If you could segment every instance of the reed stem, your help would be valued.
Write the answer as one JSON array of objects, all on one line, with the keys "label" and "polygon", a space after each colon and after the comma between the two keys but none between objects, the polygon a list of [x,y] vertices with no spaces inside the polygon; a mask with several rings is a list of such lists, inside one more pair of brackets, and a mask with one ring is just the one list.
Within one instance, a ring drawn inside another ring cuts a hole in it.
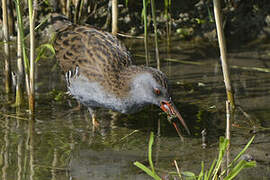
[{"label": "reed stem", "polygon": [[171,40],[171,26],[172,22],[171,13],[171,0],[169,0],[168,8],[169,12],[168,13],[168,38],[167,36],[168,45],[170,48]]},{"label": "reed stem", "polygon": [[[84,0],[81,0],[79,8],[78,19],[78,23],[80,24],[81,23],[81,19],[83,11],[84,4],[85,4]],[[86,6],[85,8],[87,8]]]},{"label": "reed stem", "polygon": [[14,7],[13,0],[7,0],[7,5],[8,19],[9,31],[9,35],[15,35],[15,25],[14,20],[15,22],[14,17],[14,12],[13,14]]},{"label": "reed stem", "polygon": [[145,51],[146,57],[145,55],[146,61],[146,66],[150,65],[149,64],[149,58],[148,43],[148,39],[147,24],[147,7],[146,0],[143,0],[143,11],[144,27],[144,37]]},{"label": "reed stem", "polygon": [[227,173],[226,171],[227,175],[228,175],[230,171],[229,167],[228,169],[230,162],[230,153],[231,137],[231,111],[229,102],[227,99],[226,104],[226,139],[228,139],[228,145],[226,151],[227,149],[226,154],[226,163]]},{"label": "reed stem", "polygon": [[222,67],[225,85],[227,94],[227,98],[233,110],[234,109],[235,109],[234,95],[233,94],[230,78],[230,75],[228,67],[227,57],[226,42],[222,26],[222,21],[220,4],[220,0],[214,0],[214,10],[216,25],[218,37],[218,39],[220,50]]},{"label": "reed stem", "polygon": [[168,50],[170,48],[171,34],[171,13],[170,15],[171,9],[171,0],[164,0],[165,11],[166,23],[166,28],[167,42],[167,46]]},{"label": "reed stem", "polygon": [[[29,104],[29,108],[32,115],[34,113],[35,101],[35,80],[35,62],[34,64],[35,58],[35,54],[34,56],[35,50],[35,30],[34,32],[35,24],[34,26],[35,19],[35,15],[37,4],[36,0],[34,0],[34,3],[32,0],[28,0],[29,17],[30,27],[30,87]],[[34,9],[33,6],[33,2],[34,4]]]},{"label": "reed stem", "polygon": [[65,15],[70,19],[71,19],[71,14],[70,10],[71,0],[67,0],[64,2],[67,2],[63,5],[65,5],[65,11],[66,11]]},{"label": "reed stem", "polygon": [[118,29],[118,1],[116,0],[112,0],[112,33],[113,35],[117,35]]},{"label": "reed stem", "polygon": [[[23,73],[23,69],[22,52],[22,47],[20,33],[17,33],[17,68],[16,91],[16,99],[15,104],[16,106],[20,106],[22,103],[22,86],[21,88]],[[19,25],[17,28],[17,32],[20,32]],[[18,20],[17,23],[18,24],[19,24]]]},{"label": "reed stem", "polygon": [[58,0],[60,1],[60,5],[61,13],[68,17],[67,10],[68,7],[69,9],[69,6],[67,6],[68,1],[71,1],[69,0]]},{"label": "reed stem", "polygon": [[19,39],[21,44],[23,56],[24,67],[25,77],[25,81],[27,93],[28,97],[30,93],[29,84],[29,60],[27,56],[26,49],[24,41],[24,30],[23,26],[22,21],[21,7],[20,6],[22,2],[21,0],[16,0],[15,4],[16,4],[17,19],[18,23],[19,32],[18,32],[20,35],[20,39]]},{"label": "reed stem", "polygon": [[231,119],[230,104],[228,100],[226,102],[226,139],[230,140],[229,141],[228,148],[230,148],[231,132],[230,134],[231,128]]},{"label": "reed stem", "polygon": [[75,3],[75,8],[74,19],[74,23],[77,24],[78,24],[78,20],[79,10],[81,0],[76,0]]},{"label": "reed stem", "polygon": [[155,0],[151,0],[151,2],[152,16],[154,28],[155,40],[155,49],[156,57],[157,65],[157,69],[160,70],[160,63],[159,52],[158,41],[157,30],[156,17],[156,13]]},{"label": "reed stem", "polygon": [[6,93],[10,93],[11,91],[11,77],[10,60],[10,48],[8,42],[9,44],[9,28],[8,23],[7,2],[6,0],[2,0],[2,13],[3,23],[4,47],[4,51],[5,55],[4,58],[5,66],[4,64],[5,84],[5,91]]}]

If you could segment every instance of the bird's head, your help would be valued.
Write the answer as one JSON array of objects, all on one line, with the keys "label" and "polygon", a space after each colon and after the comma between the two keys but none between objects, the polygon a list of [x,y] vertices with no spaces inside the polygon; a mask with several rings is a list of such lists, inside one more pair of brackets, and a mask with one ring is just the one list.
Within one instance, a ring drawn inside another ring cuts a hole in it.
[{"label": "bird's head", "polygon": [[[135,77],[133,82],[132,95],[134,99],[138,102],[138,104],[142,103],[143,104],[154,104],[158,106],[165,112],[166,112],[170,120],[171,118],[177,117],[180,121],[188,133],[190,134],[190,132],[185,122],[174,104],[168,91],[167,79],[165,75],[160,71],[156,69],[147,67],[146,70],[141,73],[137,73]],[[172,122],[178,133],[179,135],[179,131],[178,128],[175,123],[176,122]]]}]

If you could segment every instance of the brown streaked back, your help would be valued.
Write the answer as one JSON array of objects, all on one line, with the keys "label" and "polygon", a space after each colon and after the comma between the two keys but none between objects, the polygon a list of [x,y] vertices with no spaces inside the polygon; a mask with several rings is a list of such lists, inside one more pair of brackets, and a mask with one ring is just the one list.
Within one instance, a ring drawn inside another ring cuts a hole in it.
[{"label": "brown streaked back", "polygon": [[132,63],[130,55],[125,46],[114,36],[109,33],[98,30],[90,26],[86,26],[76,25],[73,24],[65,28],[58,32],[56,37],[55,44],[56,56],[59,61],[63,71],[66,73],[67,71],[75,69],[77,65],[79,68],[79,73],[84,75],[86,77],[91,81],[103,81],[117,78],[118,74],[126,67],[130,66]]}]

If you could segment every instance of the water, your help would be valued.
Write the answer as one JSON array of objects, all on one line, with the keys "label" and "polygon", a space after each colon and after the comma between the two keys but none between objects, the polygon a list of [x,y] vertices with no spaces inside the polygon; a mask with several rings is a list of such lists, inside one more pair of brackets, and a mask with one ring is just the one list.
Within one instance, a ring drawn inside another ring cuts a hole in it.
[{"label": "water", "polygon": [[[161,44],[162,71],[166,73],[169,77],[175,103],[192,132],[191,136],[184,134],[186,142],[181,142],[175,130],[158,107],[150,106],[133,115],[125,115],[102,109],[98,111],[97,117],[101,125],[100,129],[94,133],[87,109],[83,107],[79,111],[74,109],[77,105],[76,101],[64,93],[66,89],[63,76],[54,59],[41,59],[37,65],[37,83],[36,87],[37,93],[36,116],[34,120],[29,119],[26,106],[19,109],[9,107],[15,98],[4,95],[2,86],[0,94],[0,122],[0,142],[1,146],[0,153],[0,176],[2,180],[25,179],[72,179],[76,180],[95,179],[152,179],[133,165],[133,162],[138,161],[148,165],[147,155],[148,139],[151,131],[157,133],[157,120],[161,118],[161,136],[156,138],[153,151],[154,164],[161,176],[166,177],[170,171],[176,171],[172,161],[176,160],[182,171],[191,171],[198,174],[201,168],[201,161],[205,162],[207,168],[217,155],[218,142],[219,136],[224,136],[225,126],[225,102],[226,96],[221,69],[218,57],[218,49],[210,44],[191,44],[174,40],[172,48],[168,54],[165,44]],[[230,64],[234,66],[231,72],[236,101],[251,119],[246,116],[238,109],[235,116],[234,126],[232,130],[232,154],[233,158],[242,149],[256,131],[256,137],[254,142],[247,151],[257,162],[257,167],[245,170],[237,177],[241,179],[270,179],[270,156],[269,152],[270,144],[269,102],[270,98],[270,74],[256,70],[245,70],[241,67],[268,67],[269,51],[261,46],[255,48],[239,48],[229,51]],[[144,64],[144,56],[143,41],[127,40],[126,43],[134,55],[137,64]],[[201,132],[204,128],[207,133],[206,137],[207,149],[202,149]],[[150,65],[155,66],[153,60]],[[152,58],[155,52],[151,52]],[[165,61],[166,57],[169,61]]]}]

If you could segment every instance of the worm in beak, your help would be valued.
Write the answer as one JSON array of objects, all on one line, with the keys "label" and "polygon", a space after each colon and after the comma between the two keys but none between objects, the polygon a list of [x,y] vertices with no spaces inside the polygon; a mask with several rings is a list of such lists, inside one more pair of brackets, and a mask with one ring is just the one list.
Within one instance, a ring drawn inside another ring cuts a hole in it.
[{"label": "worm in beak", "polygon": [[[174,102],[168,101],[162,101],[161,104],[160,108],[165,112],[166,112],[169,118],[169,121],[174,118],[177,117],[188,133],[189,135],[190,133],[190,132],[184,120],[174,104],[172,103]],[[178,127],[175,122],[172,122],[177,132],[181,139],[182,139],[182,135],[181,134]]]}]

